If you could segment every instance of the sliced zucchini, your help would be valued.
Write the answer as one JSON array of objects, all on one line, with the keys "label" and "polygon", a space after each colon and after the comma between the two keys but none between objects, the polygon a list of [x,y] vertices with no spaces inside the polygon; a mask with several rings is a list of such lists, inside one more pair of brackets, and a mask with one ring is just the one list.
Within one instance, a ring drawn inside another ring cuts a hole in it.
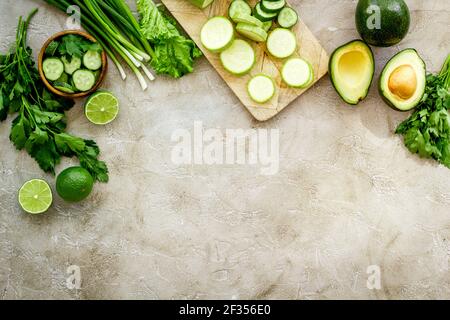
[{"label": "sliced zucchini", "polygon": [[220,52],[227,48],[232,42],[234,38],[234,30],[233,25],[226,17],[217,16],[208,20],[202,28],[200,37],[202,45],[207,49],[213,52]]},{"label": "sliced zucchini", "polygon": [[61,58],[61,60],[64,65],[64,70],[66,74],[72,75],[73,73],[81,68],[81,63],[82,65],[81,59],[75,56],[74,55],[69,63],[69,61],[65,56]]},{"label": "sliced zucchini", "polygon": [[310,85],[314,77],[314,73],[311,64],[303,59],[299,58],[292,58],[287,61],[284,65],[281,73],[283,81],[288,85],[295,88],[304,88]]},{"label": "sliced zucchini", "polygon": [[264,12],[261,8],[261,2],[258,2],[255,7],[254,10],[253,15],[257,18],[263,22],[270,21],[276,18],[278,14],[279,13],[268,13]]},{"label": "sliced zucchini", "polygon": [[246,23],[238,23],[236,27],[236,31],[240,34],[254,41],[259,42],[263,42],[267,40],[267,33],[263,28],[259,27]]},{"label": "sliced zucchini", "polygon": [[237,39],[233,41],[232,45],[220,54],[220,58],[223,65],[226,70],[233,74],[237,75],[241,75],[245,74],[251,70],[256,60],[255,56],[255,52],[253,48],[249,43],[241,39]]},{"label": "sliced zucchini", "polygon": [[277,58],[283,59],[288,57],[292,55],[295,51],[297,47],[297,42],[295,34],[291,31],[287,29],[281,28],[275,28],[269,35],[267,39],[267,48],[270,54]]},{"label": "sliced zucchini", "polygon": [[232,19],[235,23],[246,23],[262,28],[263,26],[263,22],[260,20],[252,16],[245,13],[238,13],[234,15]]},{"label": "sliced zucchini", "polygon": [[93,88],[96,82],[96,80],[95,76],[93,72],[88,70],[77,70],[73,75],[72,79],[74,85],[76,89],[83,92],[88,91]]},{"label": "sliced zucchini", "polygon": [[262,0],[261,3],[261,8],[264,12],[269,13],[277,13],[285,7],[286,3],[286,1],[284,0],[270,1],[266,0]]},{"label": "sliced zucchini", "polygon": [[275,85],[273,79],[266,75],[262,74],[254,77],[248,82],[247,88],[249,95],[251,99],[258,103],[264,103],[270,100],[274,96],[275,92]]},{"label": "sliced zucchini", "polygon": [[270,30],[273,24],[273,21],[266,21],[264,22],[263,23],[263,28],[267,33]]},{"label": "sliced zucchini", "polygon": [[102,67],[102,60],[101,53],[97,51],[91,50],[89,50],[84,54],[83,59],[83,65],[88,69],[93,71],[98,70]]},{"label": "sliced zucchini", "polygon": [[293,9],[289,7],[284,7],[280,12],[278,16],[278,23],[281,27],[286,28],[291,28],[298,23],[298,16],[297,12]]},{"label": "sliced zucchini", "polygon": [[244,14],[251,15],[252,11],[250,6],[246,1],[242,0],[235,0],[230,4],[228,12],[229,16],[234,21],[233,17],[234,17],[238,14]]},{"label": "sliced zucchini", "polygon": [[56,58],[48,58],[44,60],[43,65],[43,71],[45,76],[47,80],[54,81],[55,81],[62,75],[64,71],[64,67],[63,63],[60,59]]}]

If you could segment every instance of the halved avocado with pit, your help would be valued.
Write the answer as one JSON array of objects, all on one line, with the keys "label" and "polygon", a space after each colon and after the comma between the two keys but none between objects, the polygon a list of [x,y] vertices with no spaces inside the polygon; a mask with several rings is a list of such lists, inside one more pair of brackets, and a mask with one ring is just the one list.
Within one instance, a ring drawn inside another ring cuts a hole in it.
[{"label": "halved avocado with pit", "polygon": [[367,44],[360,40],[354,40],[336,49],[331,56],[329,67],[329,71],[332,83],[337,92],[344,101],[351,105],[356,105],[361,101],[367,97],[374,76],[375,64],[373,52]]},{"label": "halved avocado with pit", "polygon": [[379,87],[380,94],[388,105],[397,110],[402,111],[408,111],[415,108],[420,102],[424,96],[426,84],[426,65],[415,49],[406,49],[397,54],[386,64],[380,76]]}]

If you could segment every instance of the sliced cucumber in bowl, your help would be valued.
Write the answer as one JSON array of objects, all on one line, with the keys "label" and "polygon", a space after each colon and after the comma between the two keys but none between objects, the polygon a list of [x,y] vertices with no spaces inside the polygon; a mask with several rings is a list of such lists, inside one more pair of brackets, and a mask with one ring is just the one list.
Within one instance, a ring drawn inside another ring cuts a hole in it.
[{"label": "sliced cucumber in bowl", "polygon": [[80,69],[82,70],[78,70],[73,74],[72,78],[75,88],[80,91],[84,92],[88,91],[93,88],[96,82],[95,74],[91,71],[87,70]]},{"label": "sliced cucumber in bowl", "polygon": [[216,16],[208,20],[202,28],[200,36],[201,42],[204,47],[210,51],[215,52],[220,52],[226,49],[232,42],[234,38],[234,30],[233,25],[230,20],[224,17],[220,16]]},{"label": "sliced cucumber in bowl", "polygon": [[43,71],[46,79],[51,81],[55,81],[59,79],[64,72],[64,65],[62,61],[60,59],[56,58],[48,58],[43,61]]},{"label": "sliced cucumber in bowl", "polygon": [[252,68],[256,61],[255,52],[253,48],[247,41],[241,39],[237,39],[233,41],[232,45],[220,54],[220,57],[222,64],[226,70],[235,75],[242,75],[248,73]]},{"label": "sliced cucumber in bowl", "polygon": [[313,82],[314,78],[314,72],[312,67],[310,63],[303,59],[299,58],[291,58],[284,64],[282,70],[281,74],[283,80],[288,86],[296,88],[305,88]]},{"label": "sliced cucumber in bowl", "polygon": [[81,63],[82,65],[81,59],[75,56],[73,56],[70,61],[65,57],[62,57],[61,60],[63,62],[64,66],[64,70],[68,75],[72,75],[75,71],[81,68]]},{"label": "sliced cucumber in bowl", "polygon": [[251,99],[256,102],[262,104],[267,102],[272,99],[275,94],[275,85],[273,80],[270,76],[263,74],[259,74],[252,78],[248,83],[247,87],[248,93]]},{"label": "sliced cucumber in bowl", "polygon": [[236,27],[236,31],[240,34],[256,42],[263,42],[267,40],[267,33],[263,28],[259,27],[246,23],[238,23]]}]

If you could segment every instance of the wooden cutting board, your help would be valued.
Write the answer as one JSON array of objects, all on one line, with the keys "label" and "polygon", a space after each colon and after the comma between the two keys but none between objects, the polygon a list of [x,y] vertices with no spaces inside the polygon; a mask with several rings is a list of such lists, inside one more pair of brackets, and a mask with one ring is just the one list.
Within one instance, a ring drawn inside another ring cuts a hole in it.
[{"label": "wooden cutting board", "polygon": [[[206,57],[251,114],[259,121],[265,121],[275,116],[294,100],[305,92],[308,89],[296,89],[287,87],[281,78],[280,71],[284,61],[270,56],[266,51],[265,44],[258,44],[252,41],[248,41],[254,46],[256,53],[257,61],[254,67],[250,73],[244,76],[238,77],[227,72],[222,66],[218,54],[212,53],[207,50],[201,45],[200,38],[201,28],[209,18],[218,15],[227,16],[228,8],[232,0],[215,0],[212,5],[203,10],[199,9],[186,0],[162,0],[163,3],[178,21],[188,34],[202,50]],[[314,84],[327,73],[329,57],[321,45],[301,19],[301,11],[296,8],[300,15],[300,22],[293,28],[298,40],[298,48],[296,55],[301,57],[308,61],[313,65],[315,76]],[[271,101],[263,105],[253,102],[248,95],[246,88],[248,82],[252,76],[259,73],[265,73],[272,76],[276,82],[277,92]],[[253,5],[258,1],[255,0],[248,1]]]}]

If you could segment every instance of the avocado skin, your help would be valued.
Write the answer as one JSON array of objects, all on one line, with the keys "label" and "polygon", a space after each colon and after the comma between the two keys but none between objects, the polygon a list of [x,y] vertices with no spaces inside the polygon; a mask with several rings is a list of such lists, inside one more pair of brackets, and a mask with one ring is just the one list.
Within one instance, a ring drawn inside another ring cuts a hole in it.
[{"label": "avocado skin", "polygon": [[[410,26],[410,12],[408,7],[404,0],[359,0],[356,10],[355,20],[357,29],[362,38],[370,45],[381,47],[389,47],[397,44],[403,40],[408,33]],[[380,8],[381,22],[381,29],[374,29],[372,30],[367,27],[367,20],[374,14],[366,12],[370,6],[377,6]]]},{"label": "avocado skin", "polygon": [[[418,53],[416,49],[412,48],[408,48],[401,51],[396,54],[390,59],[387,62],[380,75],[378,82],[378,90],[379,94],[384,102],[391,108],[396,111],[403,112],[408,112],[417,107],[417,106],[412,107],[411,109],[405,110],[400,109],[395,106],[390,100],[385,97],[382,87],[381,81],[382,77],[384,74],[386,67],[389,63],[400,55],[404,52],[410,50],[414,51],[417,55],[422,61],[426,70],[426,65],[425,63]],[[422,100],[425,94],[425,90],[424,90],[421,96],[420,101]]]},{"label": "avocado skin", "polygon": [[[335,90],[344,102],[348,104],[349,105],[355,106],[357,105],[366,98],[369,92],[372,85],[375,71],[375,61],[372,49],[363,41],[359,39],[356,39],[342,45],[334,50],[330,57],[328,67],[329,74],[332,85]],[[332,69],[333,58],[336,53],[340,50],[356,42],[358,42],[368,47],[371,54],[373,63],[372,68],[372,79],[370,84],[365,95],[361,97],[359,101],[355,103],[352,103],[346,100],[341,94],[335,84],[335,81]]]}]

